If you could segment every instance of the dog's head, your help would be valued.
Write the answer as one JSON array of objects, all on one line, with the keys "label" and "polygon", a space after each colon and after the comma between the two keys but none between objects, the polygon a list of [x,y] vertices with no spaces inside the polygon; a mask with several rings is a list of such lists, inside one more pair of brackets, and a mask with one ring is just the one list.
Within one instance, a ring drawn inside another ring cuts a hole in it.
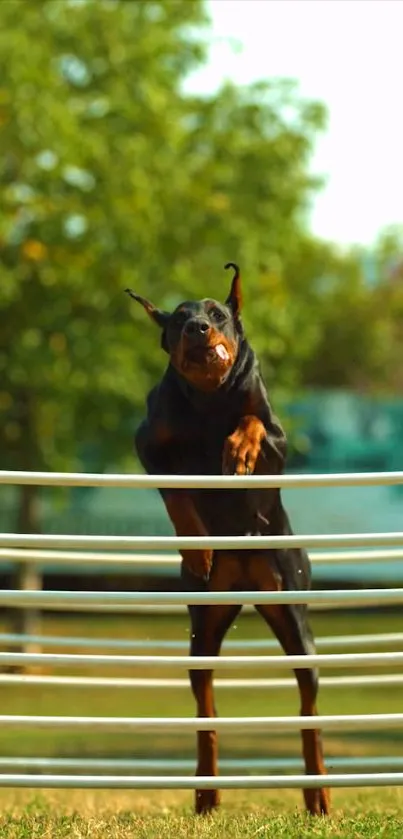
[{"label": "dog's head", "polygon": [[127,289],[127,293],[144,307],[147,313],[162,331],[161,344],[164,350],[169,353],[172,364],[181,376],[198,389],[205,391],[215,391],[227,378],[236,360],[242,331],[240,320],[240,313],[242,302],[239,267],[233,263],[228,263],[225,268],[233,268],[235,272],[229,294],[224,304],[211,299],[181,303],[171,314],[156,308],[151,302]]}]

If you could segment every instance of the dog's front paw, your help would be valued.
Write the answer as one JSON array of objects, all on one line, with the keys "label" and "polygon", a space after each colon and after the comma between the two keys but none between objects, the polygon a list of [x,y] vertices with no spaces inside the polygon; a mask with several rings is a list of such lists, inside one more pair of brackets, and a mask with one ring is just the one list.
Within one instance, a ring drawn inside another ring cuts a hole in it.
[{"label": "dog's front paw", "polygon": [[234,474],[243,475],[253,474],[261,449],[262,441],[266,435],[266,431],[263,424],[256,416],[243,417],[234,433],[226,439],[224,447],[222,469],[223,467],[223,474],[228,475]]}]

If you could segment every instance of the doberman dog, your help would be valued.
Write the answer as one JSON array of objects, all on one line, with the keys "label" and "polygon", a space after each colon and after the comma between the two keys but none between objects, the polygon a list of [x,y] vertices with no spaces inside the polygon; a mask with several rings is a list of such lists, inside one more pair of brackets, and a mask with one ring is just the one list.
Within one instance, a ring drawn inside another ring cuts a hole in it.
[{"label": "doberman dog", "polygon": [[[181,303],[171,314],[156,308],[151,302],[127,289],[128,293],[142,305],[161,331],[161,345],[170,361],[160,382],[150,393],[147,400],[147,416],[136,432],[135,443],[140,461],[148,474],[280,474],[283,470],[286,454],[285,434],[270,405],[256,356],[246,338],[241,319],[242,296],[239,268],[233,262],[224,266],[234,271],[230,293],[224,305],[212,299]],[[293,533],[278,489],[247,489],[160,490],[163,501],[178,536],[288,535]],[[310,566],[307,554],[302,549],[262,550],[222,550],[194,549],[182,551],[182,578],[188,590],[222,591],[241,590],[264,591],[305,590],[310,588]],[[272,630],[287,654],[304,655],[316,652],[305,605],[256,605],[257,610]],[[242,607],[234,605],[216,606],[188,606],[191,623],[191,655],[218,655],[225,635]],[[192,670],[190,679],[199,717],[216,717],[212,671]],[[198,731],[198,753],[197,776],[217,776],[217,735],[212,731]],[[320,732],[316,730],[302,730],[303,755],[307,774],[325,774]],[[295,670],[301,699],[300,715],[315,715],[318,680],[316,671],[308,668]],[[317,788],[304,790],[306,808],[312,815],[328,814],[329,790]],[[219,790],[196,790],[196,813],[207,813],[219,804]]]}]

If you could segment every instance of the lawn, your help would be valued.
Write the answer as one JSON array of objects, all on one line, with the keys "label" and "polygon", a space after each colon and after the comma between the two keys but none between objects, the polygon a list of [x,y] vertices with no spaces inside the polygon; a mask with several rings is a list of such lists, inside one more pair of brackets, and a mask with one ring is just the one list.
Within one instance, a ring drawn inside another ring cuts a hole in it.
[{"label": "lawn", "polygon": [[401,839],[403,824],[403,793],[399,790],[383,790],[379,792],[372,791],[338,791],[334,793],[334,808],[330,818],[306,817],[302,810],[301,796],[294,792],[264,794],[230,793],[224,796],[221,809],[211,817],[203,818],[193,816],[187,797],[179,793],[125,793],[51,792],[36,796],[18,793],[0,796],[3,814],[0,818],[0,839],[253,839],[309,839]]}]

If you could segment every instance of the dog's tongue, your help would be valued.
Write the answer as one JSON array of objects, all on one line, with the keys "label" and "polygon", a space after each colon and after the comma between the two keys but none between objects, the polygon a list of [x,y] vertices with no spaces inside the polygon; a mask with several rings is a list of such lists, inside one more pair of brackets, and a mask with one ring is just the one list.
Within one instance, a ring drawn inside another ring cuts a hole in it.
[{"label": "dog's tongue", "polygon": [[216,347],[216,352],[222,360],[228,360],[229,356],[229,354],[227,350],[224,345],[220,343]]}]

